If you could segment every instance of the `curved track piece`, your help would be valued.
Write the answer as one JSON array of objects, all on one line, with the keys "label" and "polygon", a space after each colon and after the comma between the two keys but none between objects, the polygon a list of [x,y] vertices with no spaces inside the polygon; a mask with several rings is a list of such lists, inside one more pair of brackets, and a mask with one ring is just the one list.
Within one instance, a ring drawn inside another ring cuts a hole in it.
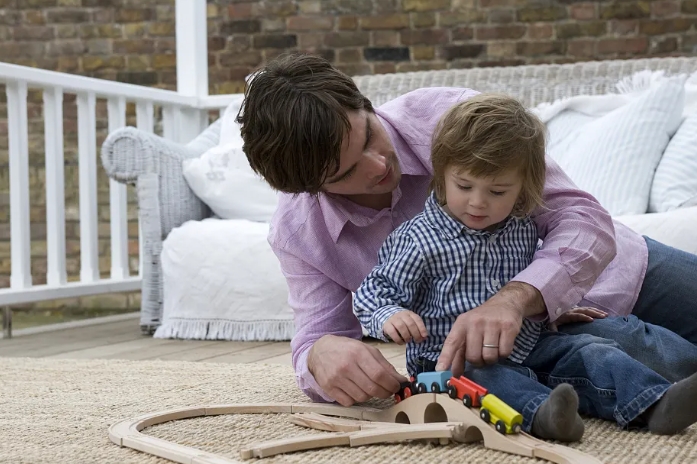
[{"label": "curved track piece", "polygon": [[144,428],[169,421],[208,415],[281,413],[292,414],[291,421],[298,425],[331,432],[249,445],[241,451],[241,458],[264,457],[288,452],[335,446],[361,446],[369,444],[420,439],[435,440],[444,444],[450,441],[467,443],[483,440],[485,447],[520,455],[541,458],[560,464],[603,464],[600,460],[574,449],[538,440],[526,434],[502,435],[491,425],[482,421],[477,412],[443,394],[426,393],[410,397],[386,409],[355,407],[347,408],[335,405],[319,404],[287,404],[283,403],[218,405],[180,409],[148,414],[112,425],[109,429],[110,440],[119,446],[128,447],[184,464],[239,464],[239,461],[142,434]]}]

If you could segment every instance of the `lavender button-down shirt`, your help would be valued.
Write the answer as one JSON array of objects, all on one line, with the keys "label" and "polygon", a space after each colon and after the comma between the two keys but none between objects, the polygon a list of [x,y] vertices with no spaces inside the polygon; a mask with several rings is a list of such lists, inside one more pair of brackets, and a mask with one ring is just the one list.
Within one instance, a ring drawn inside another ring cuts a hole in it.
[{"label": "lavender button-down shirt", "polygon": [[[314,342],[324,335],[331,334],[361,339],[361,327],[352,310],[352,294],[377,263],[378,251],[386,237],[398,226],[423,210],[432,173],[430,158],[431,137],[442,114],[457,102],[477,94],[474,90],[458,88],[427,88],[411,92],[374,109],[379,121],[383,124],[399,158],[402,174],[400,184],[393,193],[391,207],[379,211],[363,207],[335,195],[282,195],[271,223],[269,243],[278,257],[289,288],[289,305],[294,309],[296,334],[291,343],[298,386],[314,401],[334,401],[319,386],[308,369],[307,356]],[[552,322],[575,305],[593,306],[617,315],[627,315],[632,311],[646,272],[648,252],[643,238],[626,227],[614,222],[592,196],[578,189],[549,156],[544,196],[545,206],[532,215],[544,243],[531,264],[512,280],[531,284],[541,292]]]}]

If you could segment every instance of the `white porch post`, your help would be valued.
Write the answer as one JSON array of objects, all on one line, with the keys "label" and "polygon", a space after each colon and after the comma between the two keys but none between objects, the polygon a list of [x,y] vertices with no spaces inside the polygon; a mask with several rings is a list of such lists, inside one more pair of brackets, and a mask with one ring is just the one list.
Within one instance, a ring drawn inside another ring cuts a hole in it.
[{"label": "white porch post", "polygon": [[[208,65],[207,42],[207,9],[206,0],[176,0],[176,17],[177,92],[183,95],[201,97],[208,96]],[[198,135],[208,124],[207,112],[203,110],[182,109],[174,112],[178,116],[178,121],[174,121],[176,128],[174,132],[177,141],[184,143],[188,142]]]}]

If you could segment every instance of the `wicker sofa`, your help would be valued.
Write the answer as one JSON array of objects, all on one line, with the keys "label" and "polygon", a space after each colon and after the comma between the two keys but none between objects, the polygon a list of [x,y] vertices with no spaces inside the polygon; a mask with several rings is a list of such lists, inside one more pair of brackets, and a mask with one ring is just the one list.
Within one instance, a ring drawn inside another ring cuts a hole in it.
[{"label": "wicker sofa", "polygon": [[[212,216],[211,210],[193,194],[182,174],[182,160],[200,155],[219,142],[220,123],[219,119],[187,145],[178,144],[131,127],[118,130],[109,135],[102,146],[102,163],[109,177],[123,183],[134,183],[137,187],[143,258],[141,325],[143,333],[151,335],[161,322],[163,301],[163,282],[160,258],[163,242],[170,232],[188,221],[199,221]],[[615,83],[621,78],[642,70],[664,70],[668,75],[697,72],[697,57],[672,57],[664,58],[621,60],[555,65],[541,65],[432,71],[355,77],[355,83],[376,106],[416,88],[440,86],[467,87],[482,91],[502,91],[517,97],[529,107],[568,96],[601,94],[613,91]]]}]

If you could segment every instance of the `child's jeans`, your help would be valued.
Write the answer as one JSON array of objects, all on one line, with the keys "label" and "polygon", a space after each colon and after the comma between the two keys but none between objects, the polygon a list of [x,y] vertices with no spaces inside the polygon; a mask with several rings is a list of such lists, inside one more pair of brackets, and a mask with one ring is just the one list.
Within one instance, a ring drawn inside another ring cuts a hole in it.
[{"label": "child's jeans", "polygon": [[[625,428],[661,397],[672,383],[627,354],[613,341],[586,334],[574,335],[557,332],[545,331],[540,334],[537,344],[522,364],[504,360],[496,364],[482,367],[466,366],[465,375],[488,390],[523,415],[523,430],[530,432],[534,415],[554,387],[563,383],[571,384],[579,396],[579,413],[614,421]],[[435,361],[419,359],[419,371],[431,371],[435,369]]]}]

